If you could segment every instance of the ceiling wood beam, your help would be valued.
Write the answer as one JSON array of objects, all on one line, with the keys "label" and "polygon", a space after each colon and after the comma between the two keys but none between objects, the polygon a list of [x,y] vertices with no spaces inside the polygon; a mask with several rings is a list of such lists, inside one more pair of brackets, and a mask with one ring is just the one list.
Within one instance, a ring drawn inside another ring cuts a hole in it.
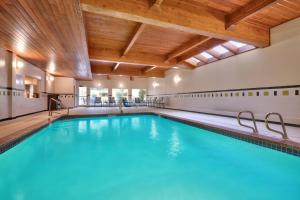
[{"label": "ceiling wood beam", "polygon": [[194,57],[204,64],[208,64],[208,61],[200,58],[198,57]]},{"label": "ceiling wood beam", "polygon": [[162,4],[164,0],[151,0],[152,2],[152,6],[158,6],[158,7],[162,5],[160,4]]},{"label": "ceiling wood beam", "polygon": [[143,73],[147,73],[157,68],[156,66],[149,66],[151,67],[147,67],[143,69]]},{"label": "ceiling wood beam", "polygon": [[133,76],[144,77],[157,77],[161,78],[164,77],[164,70],[153,70],[146,72],[143,71],[143,68],[139,68],[123,67],[116,71],[111,71],[110,67],[108,66],[103,66],[100,64],[91,63],[91,67],[93,75],[94,74],[103,75],[107,75],[107,77],[111,76],[112,75],[119,75],[130,76],[135,77]]},{"label": "ceiling wood beam", "polygon": [[218,54],[212,50],[207,50],[207,54],[208,53],[212,56],[214,56],[212,57],[218,60],[220,60],[222,58],[222,54]]},{"label": "ceiling wood beam", "polygon": [[161,4],[162,4],[164,0],[150,0],[150,9],[155,9],[159,11],[161,11]]},{"label": "ceiling wood beam", "polygon": [[161,5],[164,11],[159,13],[149,8],[149,0],[103,0],[99,1],[91,0],[81,0],[81,6],[83,11],[122,19],[167,28],[191,33],[226,40],[233,40],[255,45],[253,46],[264,47],[269,46],[270,40],[269,30],[263,30],[248,24],[238,24],[234,30],[225,30],[225,15],[209,12],[205,6],[197,8],[197,14],[181,8],[181,2],[179,1],[177,7],[172,7],[165,4]]},{"label": "ceiling wood beam", "polygon": [[161,68],[171,68],[177,62],[173,61],[168,63],[163,62],[165,61],[165,56],[154,55],[150,54],[142,53],[130,53],[126,56],[120,57],[120,53],[117,51],[110,50],[104,49],[99,50],[97,49],[89,49],[89,56],[91,61],[106,61],[124,63],[139,65],[153,66],[157,66]]},{"label": "ceiling wood beam", "polygon": [[122,54],[122,56],[126,56],[129,51],[132,47],[141,34],[145,28],[146,25],[142,23],[140,24],[138,24],[135,31],[126,47]]},{"label": "ceiling wood beam", "polygon": [[277,2],[279,0],[252,0],[247,4],[239,9],[228,15],[224,18],[226,19],[225,28],[228,29],[238,24],[238,23],[243,21],[257,13],[261,11],[261,10],[270,6]]},{"label": "ceiling wood beam", "polygon": [[196,37],[184,44],[178,48],[176,49],[168,55],[166,61],[168,61],[185,53],[198,46],[202,44],[211,38],[204,36],[198,36]]},{"label": "ceiling wood beam", "polygon": [[204,43],[196,48],[195,48],[183,55],[177,58],[177,62],[179,63],[185,61],[185,60],[194,56],[202,52],[210,49],[225,42],[224,40],[216,39],[213,38],[208,40]]},{"label": "ceiling wood beam", "polygon": [[188,62],[184,61],[181,63],[189,69],[194,69],[198,66],[196,66]]},{"label": "ceiling wood beam", "polygon": [[122,63],[117,62],[112,69],[112,71],[116,71],[120,65]]}]

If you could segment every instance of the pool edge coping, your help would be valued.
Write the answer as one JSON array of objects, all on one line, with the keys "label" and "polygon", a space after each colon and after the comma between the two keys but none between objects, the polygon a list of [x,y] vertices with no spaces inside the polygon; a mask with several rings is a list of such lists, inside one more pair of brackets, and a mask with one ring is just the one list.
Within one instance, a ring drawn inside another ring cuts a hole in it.
[{"label": "pool edge coping", "polygon": [[19,136],[10,138],[0,144],[0,155],[17,145],[31,136],[35,134],[42,129],[47,127],[52,123],[59,120],[64,120],[76,118],[97,117],[123,116],[134,115],[154,115],[177,121],[183,123],[199,128],[205,129],[206,130],[213,131],[218,134],[224,135],[232,138],[244,141],[260,146],[279,151],[285,153],[300,157],[300,144],[289,140],[279,139],[272,137],[262,135],[258,133],[250,133],[243,131],[222,126],[214,125],[190,119],[180,117],[163,113],[150,111],[151,112],[126,113],[97,114],[75,115],[62,115],[52,120],[48,120],[48,122],[42,122],[38,124],[34,125],[34,128],[27,127],[28,131],[20,130]]}]

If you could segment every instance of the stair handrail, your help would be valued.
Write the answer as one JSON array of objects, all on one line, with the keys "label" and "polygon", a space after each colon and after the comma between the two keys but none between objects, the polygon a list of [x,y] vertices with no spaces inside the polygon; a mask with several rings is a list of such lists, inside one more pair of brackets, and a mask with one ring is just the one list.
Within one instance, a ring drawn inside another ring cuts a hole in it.
[{"label": "stair handrail", "polygon": [[52,101],[53,101],[65,107],[66,109],[67,107],[67,115],[69,115],[69,110],[70,108],[65,106],[62,102],[57,100],[53,98],[50,98],[48,108],[49,112],[48,116],[52,116],[53,115],[52,106]]}]

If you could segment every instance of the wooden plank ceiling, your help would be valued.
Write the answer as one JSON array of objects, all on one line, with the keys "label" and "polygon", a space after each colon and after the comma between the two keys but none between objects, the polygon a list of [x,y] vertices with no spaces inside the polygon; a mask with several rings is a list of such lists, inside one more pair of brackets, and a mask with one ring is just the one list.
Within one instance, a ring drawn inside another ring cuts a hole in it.
[{"label": "wooden plank ceiling", "polygon": [[15,53],[35,65],[56,75],[74,77],[80,79],[88,79],[92,78],[90,67],[85,31],[82,14],[79,1],[69,0],[57,1],[59,0],[0,0],[0,42],[1,46]]},{"label": "wooden plank ceiling", "polygon": [[[1,0],[1,12],[0,16],[2,28],[0,32],[1,45],[46,70],[53,59],[58,69],[53,74],[74,77],[78,79],[91,79],[91,72],[97,74],[120,75],[152,77],[163,77],[166,70],[175,67],[184,67],[191,69],[232,56],[256,48],[270,46],[270,28],[300,16],[300,0],[148,0],[66,0],[62,1],[54,0]],[[227,41],[234,41],[241,42],[248,45],[235,44]],[[227,50],[221,54],[216,47]],[[21,51],[18,45],[27,47]]]},{"label": "wooden plank ceiling", "polygon": [[[102,0],[98,1],[92,0],[80,0],[84,16],[88,38],[89,54],[93,72],[100,74],[124,74],[133,75],[132,71],[137,70],[134,74],[146,76],[155,76],[152,71],[163,73],[167,69],[174,67],[183,67],[191,69],[235,55],[259,47],[265,47],[271,44],[269,32],[272,27],[300,16],[300,1],[282,0],[165,0]],[[231,40],[245,43],[246,45],[227,42]],[[103,61],[114,63],[109,67]],[[217,48],[221,48],[225,51],[221,54]],[[205,57],[202,52],[208,53]],[[121,62],[123,67],[114,67],[120,66]]]}]

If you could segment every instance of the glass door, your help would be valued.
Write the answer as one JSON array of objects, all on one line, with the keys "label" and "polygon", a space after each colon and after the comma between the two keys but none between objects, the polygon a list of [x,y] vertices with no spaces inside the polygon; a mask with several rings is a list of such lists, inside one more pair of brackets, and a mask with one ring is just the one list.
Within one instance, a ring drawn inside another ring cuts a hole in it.
[{"label": "glass door", "polygon": [[79,106],[86,106],[87,104],[87,87],[83,86],[79,86],[79,102],[78,100]]}]

